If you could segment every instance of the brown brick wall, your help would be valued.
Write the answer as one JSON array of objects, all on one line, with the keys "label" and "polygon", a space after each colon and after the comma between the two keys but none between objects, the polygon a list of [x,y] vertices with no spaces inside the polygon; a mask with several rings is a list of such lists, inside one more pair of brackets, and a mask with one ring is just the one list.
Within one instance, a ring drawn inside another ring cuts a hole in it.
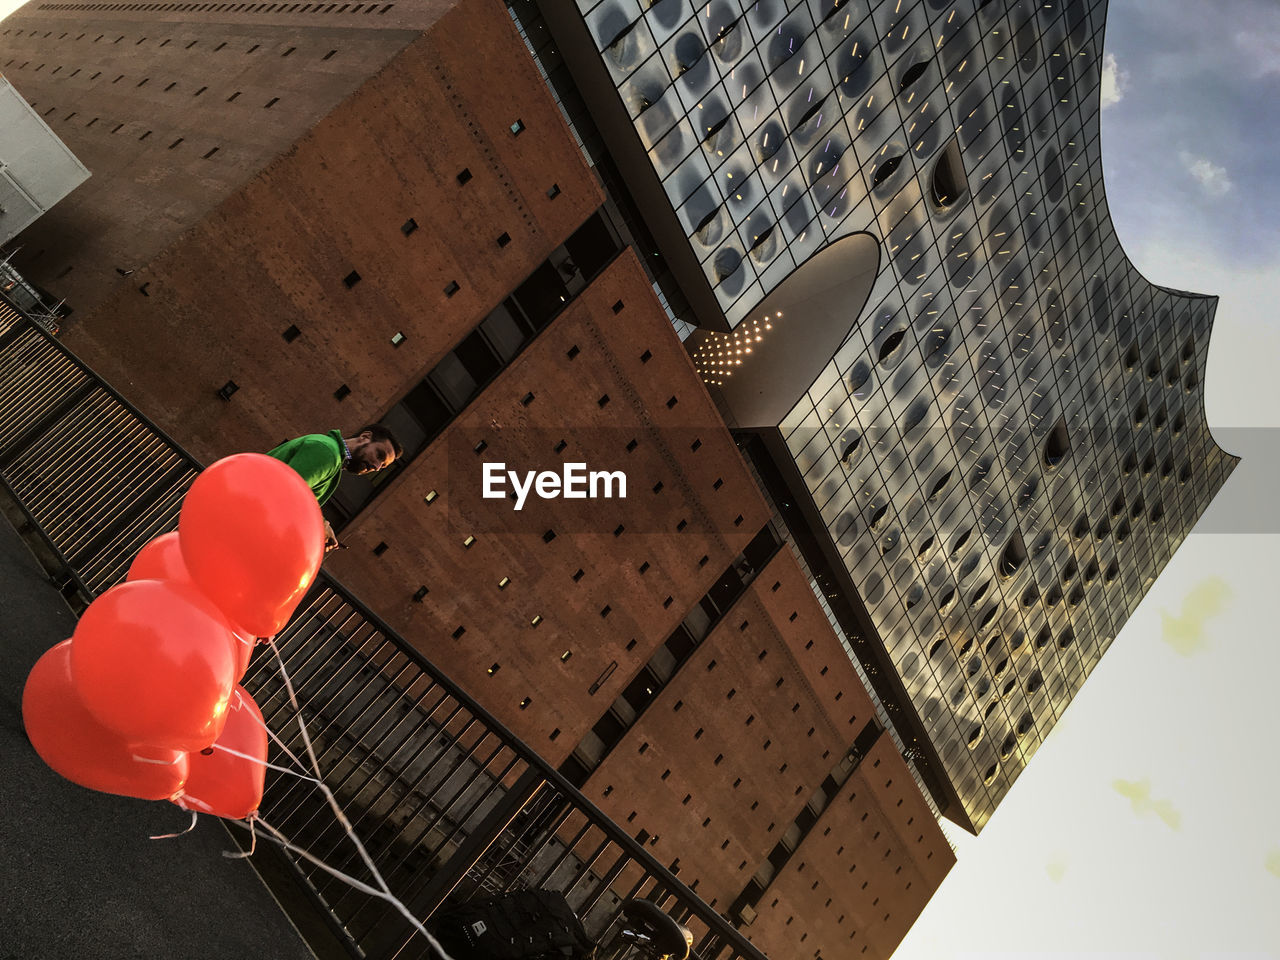
[{"label": "brown brick wall", "polygon": [[955,862],[954,854],[918,790],[905,763],[887,734],[883,734],[840,790],[756,906],[757,918],[743,931],[772,958],[820,955],[831,960],[861,958],[887,960]]},{"label": "brown brick wall", "polygon": [[[330,561],[333,571],[446,671],[552,762],[558,765],[767,520],[767,509],[631,250],[626,250],[342,535],[351,548]],[[473,515],[481,460],[548,466],[569,459],[620,467],[628,473],[628,500],[594,504],[557,499],[528,505],[518,524],[499,527],[513,516],[507,501],[489,501],[493,515]],[[478,437],[487,443],[483,457],[458,458]],[[593,695],[589,687],[615,662],[611,676]],[[430,591],[421,604],[411,598],[421,585]],[[552,448],[558,438],[568,443],[560,456]],[[449,473],[461,463],[471,476]],[[379,557],[371,552],[380,542],[388,547]]]},{"label": "brown brick wall", "polygon": [[[602,197],[502,5],[484,0],[446,14],[440,32],[423,35],[304,136],[293,149],[239,190],[147,267],[119,284],[101,308],[69,325],[65,340],[123,392],[202,459],[273,445],[289,435],[358,424],[383,414],[602,202]],[[499,65],[513,85],[500,96],[484,75]],[[228,404],[215,391],[230,379],[241,387]],[[280,335],[292,324],[303,334],[289,344]],[[355,269],[362,280],[349,290],[342,279]],[[407,237],[400,228],[412,216],[420,227]],[[353,392],[341,403],[332,394],[345,383]],[[526,126],[518,137],[507,128],[518,117]],[[500,250],[495,238],[505,230],[513,241]],[[462,287],[451,299],[443,291],[452,280]],[[465,167],[473,176],[464,186],[456,176]],[[553,200],[545,195],[552,182],[562,189]],[[397,331],[407,338],[398,348],[390,340]]]}]

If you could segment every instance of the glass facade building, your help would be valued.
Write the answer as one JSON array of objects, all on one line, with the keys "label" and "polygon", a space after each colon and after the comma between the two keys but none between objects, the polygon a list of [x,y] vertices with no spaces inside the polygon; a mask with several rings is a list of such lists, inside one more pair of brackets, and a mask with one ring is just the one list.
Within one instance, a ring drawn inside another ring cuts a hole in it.
[{"label": "glass facade building", "polygon": [[[674,264],[700,326],[752,331],[806,260],[843,237],[866,233],[879,244],[879,267],[868,290],[850,287],[844,340],[813,381],[793,384],[799,400],[776,427],[866,613],[936,762],[962,809],[953,818],[980,829],[1237,462],[1212,441],[1201,394],[1215,299],[1153,286],[1130,265],[1109,220],[1102,175],[1099,117],[1105,1],[761,0],[755,3],[615,0],[540,3],[612,155],[623,167],[666,263]],[[775,336],[803,336],[805,317],[788,317]],[[767,339],[753,360],[768,368]]]}]

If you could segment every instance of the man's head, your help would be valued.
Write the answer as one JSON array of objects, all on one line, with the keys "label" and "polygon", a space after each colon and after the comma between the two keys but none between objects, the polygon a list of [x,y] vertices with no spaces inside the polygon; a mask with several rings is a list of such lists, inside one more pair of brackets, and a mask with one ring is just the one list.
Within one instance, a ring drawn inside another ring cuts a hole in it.
[{"label": "man's head", "polygon": [[345,469],[357,475],[370,474],[386,468],[403,455],[403,448],[390,430],[381,424],[364,425],[354,437],[345,438],[351,456],[345,465]]}]

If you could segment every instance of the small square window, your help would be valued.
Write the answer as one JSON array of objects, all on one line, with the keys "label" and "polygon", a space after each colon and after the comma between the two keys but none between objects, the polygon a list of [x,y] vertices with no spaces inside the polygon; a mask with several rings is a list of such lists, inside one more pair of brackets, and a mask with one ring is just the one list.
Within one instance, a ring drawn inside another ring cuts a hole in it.
[{"label": "small square window", "polygon": [[468,535],[463,542],[463,546],[468,549],[472,547],[476,542],[476,537],[473,535]]},{"label": "small square window", "polygon": [[264,109],[269,109],[279,102],[279,97],[273,97],[264,105]]},{"label": "small square window", "polygon": [[299,328],[295,325],[290,325],[282,334],[283,339],[287,342],[292,342],[300,336],[301,332]]},{"label": "small square window", "polygon": [[654,494],[658,494],[662,491],[664,487],[663,483],[660,481],[653,486],[652,490]]},{"label": "small square window", "polygon": [[521,402],[522,406],[528,407],[535,399],[535,395],[531,392],[529,392],[522,398]]},{"label": "small square window", "polygon": [[512,134],[517,136],[525,130],[525,126],[522,121],[522,120],[518,119],[512,123],[509,128]]},{"label": "small square window", "polygon": [[619,524],[612,533],[616,537],[620,536],[624,531],[625,527],[621,524]]},{"label": "small square window", "polygon": [[617,300],[612,306],[612,311],[615,315],[620,313],[624,308],[624,304],[622,300]]},{"label": "small square window", "polygon": [[638,445],[638,441],[634,438],[629,441],[625,448],[628,453],[632,452],[636,449]]},{"label": "small square window", "polygon": [[372,551],[375,556],[380,556],[386,552],[389,548],[387,542],[379,542],[373,549]]},{"label": "small square window", "polygon": [[424,502],[431,505],[438,497],[438,492],[433,489],[424,495]]},{"label": "small square window", "polygon": [[543,541],[548,544],[553,541],[556,537],[555,531],[548,529],[542,536]]},{"label": "small square window", "polygon": [[391,337],[390,341],[392,345],[398,347],[405,341],[406,337],[402,332],[397,332]]},{"label": "small square window", "polygon": [[566,353],[567,358],[571,360],[575,359],[580,352],[580,348],[576,345],[572,345]]},{"label": "small square window", "polygon": [[461,185],[465,185],[472,177],[472,175],[468,168],[465,168],[458,173],[456,178],[458,183]]},{"label": "small square window", "polygon": [[497,585],[499,589],[505,589],[510,583],[510,577],[504,576],[499,580]]},{"label": "small square window", "polygon": [[[456,640],[461,638],[466,632],[465,626],[460,626],[455,629],[452,634],[452,638]],[[496,672],[495,670],[490,672]]]},{"label": "small square window", "polygon": [[487,448],[487,443],[485,440],[481,440],[473,446],[473,452],[478,455],[482,454]]},{"label": "small square window", "polygon": [[563,452],[567,447],[567,442],[562,439],[555,445],[554,452],[558,454]]},{"label": "small square window", "polygon": [[652,352],[646,349],[640,357],[641,364],[647,363],[652,357]]},{"label": "small square window", "polygon": [[683,519],[676,525],[677,532],[682,532],[687,526],[687,520]]},{"label": "small square window", "polygon": [[536,628],[540,625],[544,618],[541,614],[538,614],[533,617],[530,622],[532,627]]},{"label": "small square window", "polygon": [[486,671],[489,676],[495,675],[500,669],[500,663],[495,662]]},{"label": "small square window", "polygon": [[584,570],[580,568],[572,575],[573,582],[579,582],[583,578],[584,574]]},{"label": "small square window", "polygon": [[718,478],[713,484],[713,490],[719,490],[724,482],[722,478]]},{"label": "small square window", "polygon": [[528,708],[531,703],[531,698],[525,697],[519,704],[519,709],[523,710]]},{"label": "small square window", "polygon": [[678,401],[676,397],[672,395],[666,403],[667,409],[673,409],[677,405]]},{"label": "small square window", "polygon": [[645,574],[650,567],[649,561],[645,561],[639,566],[638,570],[641,575]]},{"label": "small square window", "polygon": [[673,603],[674,599],[672,596],[668,596],[663,602],[664,609],[668,609]]},{"label": "small square window", "polygon": [[444,287],[443,291],[446,296],[451,298],[454,295],[460,290],[460,286],[457,281],[452,281]]},{"label": "small square window", "polygon": [[234,393],[238,391],[239,387],[233,380],[228,380],[217,392],[220,397],[225,401],[229,401]]},{"label": "small square window", "polygon": [[601,618],[607,618],[611,612],[611,606],[605,605],[600,611]]},{"label": "small square window", "polygon": [[342,384],[333,394],[335,400],[341,401],[351,394],[351,389],[347,384]]},{"label": "small square window", "polygon": [[502,248],[510,244],[511,240],[509,233],[504,232],[498,236],[496,242],[499,247]]},{"label": "small square window", "polygon": [[401,225],[401,231],[403,235],[408,236],[418,229],[418,225],[415,219],[409,218]]},{"label": "small square window", "polygon": [[547,199],[555,199],[561,192],[561,191],[557,184],[553,184],[546,192]]},{"label": "small square window", "polygon": [[597,402],[599,407],[603,408],[610,402],[610,398],[608,394],[604,394],[599,398]]},{"label": "small square window", "polygon": [[419,603],[423,602],[423,601],[429,592],[428,588],[423,584],[413,595],[413,601]]},{"label": "small square window", "polygon": [[361,280],[361,276],[357,271],[353,270],[343,278],[344,285],[349,289],[354,287]]},{"label": "small square window", "polygon": [[567,650],[562,653],[560,660],[562,662],[567,662],[573,655],[571,650]]},{"label": "small square window", "polygon": [[692,444],[690,448],[692,452],[696,452],[702,445],[700,439],[695,439]]}]

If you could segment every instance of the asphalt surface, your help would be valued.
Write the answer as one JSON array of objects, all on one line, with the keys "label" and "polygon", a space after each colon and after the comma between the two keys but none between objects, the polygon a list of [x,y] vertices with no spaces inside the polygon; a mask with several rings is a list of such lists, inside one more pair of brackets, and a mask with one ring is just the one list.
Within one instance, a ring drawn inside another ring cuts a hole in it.
[{"label": "asphalt surface", "polygon": [[204,817],[195,831],[181,838],[152,841],[149,836],[185,829],[190,816],[167,802],[147,802],[93,792],[65,781],[43,764],[29,744],[21,728],[21,695],[27,672],[44,651],[72,634],[75,618],[11,526],[0,517],[0,960],[140,960],[250,958],[257,960],[315,960],[249,862],[224,858],[221,852],[234,848],[223,824]]}]

